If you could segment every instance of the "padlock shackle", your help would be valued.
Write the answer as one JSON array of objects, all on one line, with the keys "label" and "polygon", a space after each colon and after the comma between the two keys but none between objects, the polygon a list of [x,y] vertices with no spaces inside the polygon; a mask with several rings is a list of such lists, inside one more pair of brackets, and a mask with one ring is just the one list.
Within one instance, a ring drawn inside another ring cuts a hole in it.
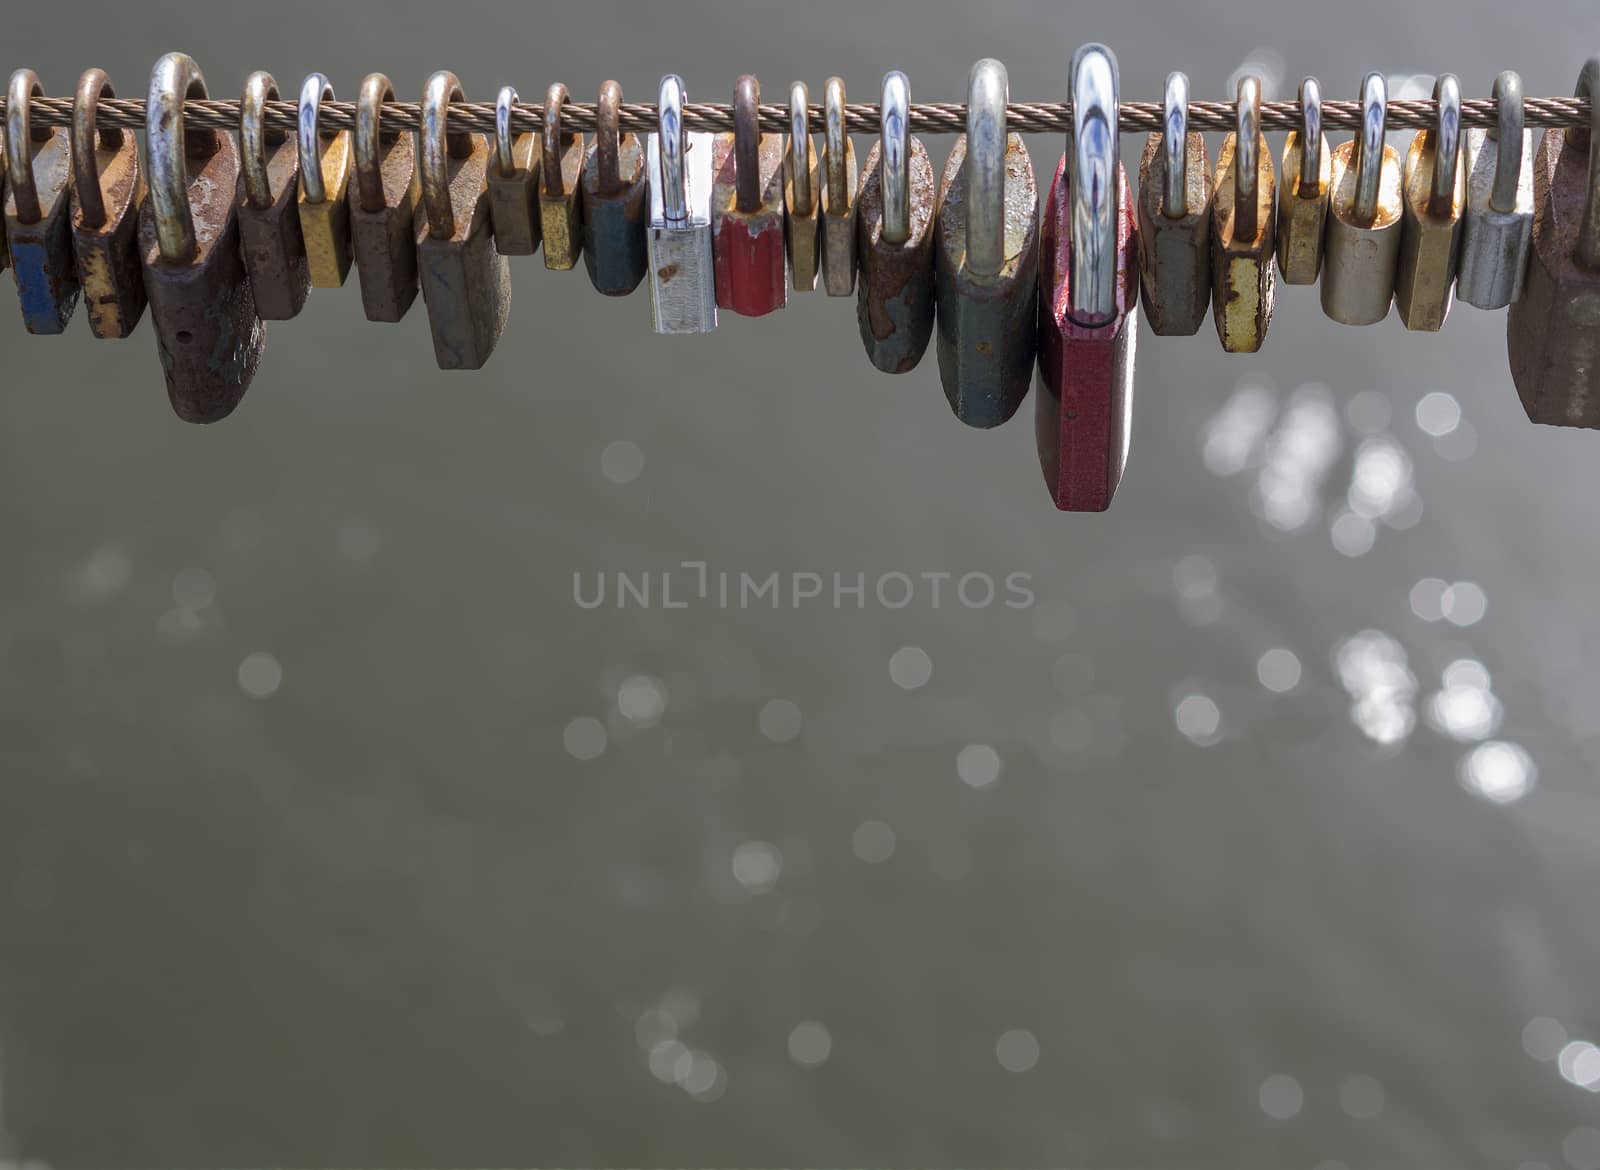
[{"label": "padlock shackle", "polygon": [[24,68],[13,72],[9,85],[4,133],[6,164],[18,221],[24,224],[37,223],[43,215],[33,174],[31,142],[30,110],[31,98],[46,96],[42,86],[34,71]]},{"label": "padlock shackle", "polygon": [[267,166],[267,147],[281,143],[286,138],[283,131],[267,126],[264,115],[265,102],[279,100],[279,88],[272,74],[257,70],[247,77],[240,102],[240,140],[241,170],[246,198],[251,206],[260,209],[270,208],[273,200]]},{"label": "padlock shackle", "polygon": [[1579,262],[1589,269],[1600,269],[1600,54],[1587,60],[1581,72],[1575,90],[1575,96],[1590,98],[1590,128],[1565,131],[1564,145],[1588,150],[1588,178],[1586,199],[1578,236],[1576,252]]},{"label": "padlock shackle", "polygon": [[511,118],[514,105],[520,101],[520,96],[514,87],[507,85],[498,90],[495,107],[495,150],[496,172],[500,177],[511,178],[517,170],[513,153],[514,137],[511,124]]},{"label": "padlock shackle", "polygon": [[1356,177],[1352,216],[1359,224],[1370,224],[1376,219],[1381,187],[1387,100],[1386,82],[1382,73],[1373,71],[1364,78],[1361,93],[1361,124],[1355,139]]},{"label": "padlock shackle", "polygon": [[847,206],[849,201],[847,168],[850,142],[846,128],[846,88],[843,79],[834,75],[826,81],[824,97],[826,170],[825,180],[827,185],[829,208],[839,215]]},{"label": "padlock shackle", "polygon": [[125,131],[120,128],[99,129],[97,138],[97,111],[101,98],[115,98],[115,92],[108,74],[100,68],[89,68],[81,77],[75,94],[71,127],[69,132],[74,180],[74,190],[83,225],[89,228],[100,228],[106,223],[106,214],[98,169],[97,146],[116,151],[123,145]]},{"label": "padlock shackle", "polygon": [[[424,207],[430,234],[433,239],[449,240],[455,235],[456,225],[450,187],[448,157],[454,155],[452,144],[455,137],[448,131],[448,108],[452,102],[464,102],[464,93],[457,77],[450,71],[442,70],[434,73],[427,82],[422,100],[419,166]],[[471,151],[470,138],[464,133],[459,136]]]},{"label": "padlock shackle", "polygon": [[1006,164],[1009,140],[1006,113],[1009,91],[1007,71],[1000,61],[988,57],[973,64],[969,77],[966,156],[967,212],[965,227],[965,268],[977,275],[999,274],[1005,263]]},{"label": "padlock shackle", "polygon": [[1119,124],[1119,77],[1116,56],[1103,44],[1091,43],[1080,47],[1073,56],[1070,79],[1074,128],[1069,144],[1072,163],[1070,179],[1070,244],[1069,305],[1072,318],[1083,325],[1109,322],[1117,313],[1118,208],[1120,203]]},{"label": "padlock shackle", "polygon": [[1496,125],[1486,131],[1486,138],[1498,142],[1495,171],[1489,198],[1489,208],[1502,213],[1515,212],[1524,150],[1523,140],[1525,119],[1522,80],[1515,71],[1506,70],[1497,75],[1492,90],[1492,96],[1496,103]]},{"label": "padlock shackle", "polygon": [[565,83],[555,82],[548,89],[543,113],[541,190],[544,195],[560,196],[565,194],[564,176],[562,172],[562,149],[572,141],[572,135],[562,133],[562,113],[569,95]]},{"label": "padlock shackle", "polygon": [[1164,182],[1161,209],[1162,214],[1168,219],[1183,219],[1188,213],[1187,135],[1188,128],[1189,79],[1182,71],[1168,73],[1164,89],[1162,142],[1164,167]]},{"label": "padlock shackle", "polygon": [[599,194],[609,197],[617,195],[623,187],[620,169],[620,111],[623,100],[623,89],[616,80],[605,80],[599,88],[596,107],[596,163]]},{"label": "padlock shackle", "polygon": [[361,209],[368,212],[382,212],[386,204],[381,167],[382,145],[398,140],[398,134],[381,132],[381,107],[387,101],[395,101],[395,92],[389,78],[380,72],[374,72],[364,78],[358,97],[355,121],[354,144],[356,185]]},{"label": "padlock shackle", "polygon": [[[146,143],[149,165],[148,190],[154,218],[160,257],[165,262],[181,264],[193,260],[198,250],[187,186],[187,158],[216,152],[218,145],[216,130],[201,131],[200,139],[191,144],[186,138],[183,108],[186,100],[206,100],[209,95],[203,75],[194,59],[180,52],[170,52],[159,58],[152,71],[146,104]],[[209,144],[211,150],[203,151],[202,145]]]},{"label": "padlock shackle", "polygon": [[802,80],[791,84],[789,103],[790,137],[790,169],[789,176],[793,195],[794,213],[807,217],[813,211],[816,194],[811,187],[811,139],[809,129],[809,90]]},{"label": "padlock shackle", "polygon": [[1261,82],[1256,75],[1245,75],[1236,84],[1236,111],[1233,218],[1235,239],[1254,239],[1259,231],[1259,191]]},{"label": "padlock shackle", "polygon": [[[661,173],[659,177],[664,220],[670,224],[684,224],[689,218],[685,165],[686,138],[683,123],[683,114],[687,99],[686,91],[682,78],[674,73],[661,78],[658,94],[658,150]],[[657,176],[651,176],[652,183],[658,181]]]},{"label": "padlock shackle", "polygon": [[1300,172],[1296,179],[1296,195],[1303,198],[1317,198],[1321,191],[1321,172],[1324,138],[1322,127],[1322,108],[1320,84],[1315,76],[1306,76],[1300,83],[1298,94],[1301,116],[1300,138],[1301,150]]},{"label": "padlock shackle", "polygon": [[904,72],[896,70],[885,74],[882,84],[880,133],[880,180],[882,201],[881,240],[894,245],[904,244],[910,238],[910,160],[909,127],[910,99],[909,80]]},{"label": "padlock shackle", "polygon": [[762,137],[759,124],[760,89],[758,80],[753,74],[743,74],[736,81],[733,103],[734,131],[735,196],[737,210],[750,214],[760,209],[762,197],[761,183],[760,150]]},{"label": "padlock shackle", "polygon": [[329,80],[322,73],[312,73],[305,78],[300,92],[297,113],[297,147],[300,164],[300,184],[306,202],[317,204],[327,201],[319,145],[319,119],[322,101],[335,101],[335,92]]},{"label": "padlock shackle", "polygon": [[1432,95],[1438,107],[1436,126],[1428,131],[1426,141],[1433,151],[1433,170],[1428,210],[1430,215],[1451,217],[1460,162],[1461,96],[1458,77],[1445,72],[1436,79]]}]

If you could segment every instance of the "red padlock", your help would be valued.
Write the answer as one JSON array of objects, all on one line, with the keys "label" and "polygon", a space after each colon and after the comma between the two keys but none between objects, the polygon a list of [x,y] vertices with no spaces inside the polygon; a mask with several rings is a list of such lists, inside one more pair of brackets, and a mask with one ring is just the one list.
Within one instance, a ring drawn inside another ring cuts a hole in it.
[{"label": "red padlock", "polygon": [[790,276],[785,241],[784,164],[785,150],[782,134],[763,134],[759,127],[759,84],[754,76],[742,75],[736,83],[734,106],[735,132],[718,134],[714,143],[715,183],[712,195],[712,228],[715,290],[717,307],[747,316],[761,316],[786,306]]},{"label": "red padlock", "polygon": [[1122,477],[1128,450],[1137,328],[1138,240],[1136,213],[1118,153],[1118,74],[1115,56],[1104,45],[1088,44],[1076,51],[1072,66],[1074,130],[1057,172],[1043,215],[1040,277],[1039,384],[1036,396],[1036,443],[1044,475],[1056,508],[1066,511],[1105,511]]}]

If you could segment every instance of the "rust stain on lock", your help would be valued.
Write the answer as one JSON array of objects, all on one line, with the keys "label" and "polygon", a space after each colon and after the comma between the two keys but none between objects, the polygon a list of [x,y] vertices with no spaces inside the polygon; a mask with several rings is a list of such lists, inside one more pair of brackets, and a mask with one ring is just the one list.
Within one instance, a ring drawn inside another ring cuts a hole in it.
[{"label": "rust stain on lock", "polygon": [[1332,186],[1333,158],[1324,138],[1319,140],[1319,172],[1315,185],[1301,184],[1305,147],[1302,132],[1295,130],[1288,132],[1282,157],[1283,186],[1278,198],[1276,258],[1281,278],[1288,284],[1314,284],[1321,273],[1325,227]]},{"label": "rust stain on lock", "polygon": [[857,318],[862,341],[874,366],[888,373],[907,373],[918,365],[931,338],[934,320],[933,221],[937,209],[935,179],[928,153],[919,139],[909,139],[909,235],[903,244],[891,244],[882,239],[883,201],[880,173],[880,143],[871,147],[862,176],[857,212],[859,277],[857,288]]},{"label": "rust stain on lock", "polygon": [[131,131],[125,131],[117,147],[98,146],[94,151],[104,221],[97,226],[87,225],[82,204],[74,200],[72,226],[74,251],[83,289],[85,307],[93,336],[103,339],[127,338],[141,319],[146,307],[146,295],[140,266],[137,238],[139,211],[145,197],[145,181],[139,165],[137,146]]},{"label": "rust stain on lock", "polygon": [[1236,135],[1229,134],[1219,151],[1214,186],[1212,231],[1213,318],[1221,345],[1228,352],[1257,352],[1263,343],[1272,319],[1275,302],[1276,271],[1274,266],[1276,187],[1271,158],[1264,136],[1257,135],[1256,207],[1254,225],[1242,223],[1237,209],[1235,175]]}]

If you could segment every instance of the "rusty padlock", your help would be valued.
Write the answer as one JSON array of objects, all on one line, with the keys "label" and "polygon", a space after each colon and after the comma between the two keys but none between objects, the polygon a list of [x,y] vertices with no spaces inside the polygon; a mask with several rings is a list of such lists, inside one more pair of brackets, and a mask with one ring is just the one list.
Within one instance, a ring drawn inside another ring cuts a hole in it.
[{"label": "rusty padlock", "polygon": [[1417,331],[1439,331],[1452,305],[1466,195],[1465,171],[1461,164],[1460,124],[1461,106],[1459,83],[1453,75],[1443,74],[1436,81],[1433,93],[1438,112],[1435,127],[1415,133],[1403,166],[1402,242],[1396,272],[1395,305],[1405,329]]},{"label": "rusty padlock", "polygon": [[448,105],[465,99],[455,74],[439,70],[428,80],[421,107],[420,166],[424,216],[419,219],[417,242],[420,277],[439,369],[481,369],[496,346],[508,315],[511,296],[508,260],[494,247],[487,187],[490,151],[485,135],[447,129]]},{"label": "rusty padlock", "polygon": [[592,285],[604,295],[619,296],[631,293],[643,278],[648,262],[646,227],[649,209],[648,182],[645,171],[645,148],[637,136],[620,130],[620,115],[623,96],[621,85],[612,79],[601,84],[596,109],[596,136],[583,171],[583,255]]},{"label": "rusty padlock", "polygon": [[233,412],[252,381],[265,345],[265,328],[257,313],[251,284],[240,254],[236,192],[240,178],[240,156],[232,135],[212,129],[185,132],[183,106],[187,99],[203,100],[209,95],[199,67],[184,53],[167,53],[154,66],[147,98],[146,129],[149,192],[140,216],[139,236],[149,308],[170,401],[179,418],[196,423],[215,422]]},{"label": "rusty padlock", "polygon": [[809,127],[809,94],[806,84],[798,81],[791,84],[789,110],[790,114],[790,136],[784,159],[785,226],[793,288],[797,291],[814,291],[820,264],[820,167]]},{"label": "rusty padlock", "polygon": [[938,365],[946,397],[957,418],[973,427],[993,427],[1010,420],[1028,393],[1036,349],[1039,243],[1037,186],[1029,155],[1019,134],[1008,133],[1006,110],[1009,92],[1006,70],[998,60],[984,58],[973,66],[969,79],[967,132],[956,142],[943,173],[936,223],[935,278]]},{"label": "rusty padlock", "polygon": [[313,73],[305,79],[298,100],[297,145],[300,161],[298,211],[312,285],[321,288],[342,288],[352,262],[348,192],[353,167],[350,131],[322,132],[319,125],[321,102],[335,100],[334,88],[321,73]]},{"label": "rusty padlock", "polygon": [[79,275],[91,332],[100,339],[127,338],[142,318],[147,301],[139,259],[138,220],[146,189],[135,134],[122,128],[96,129],[99,99],[116,96],[108,74],[92,67],[82,75],[76,92],[70,138],[73,167],[72,239],[75,267]]},{"label": "rusty padlock", "polygon": [[1534,423],[1600,428],[1600,55],[1584,65],[1574,94],[1591,99],[1589,127],[1546,130],[1535,161],[1533,248],[1522,298],[1509,306],[1507,335],[1511,372],[1525,411]]},{"label": "rusty padlock", "polygon": [[265,102],[279,100],[278,86],[270,73],[257,71],[247,77],[241,101],[239,157],[242,168],[242,189],[238,197],[237,218],[244,265],[249,277],[259,315],[263,320],[287,320],[299,315],[312,285],[298,209],[300,163],[297,139],[265,124]]},{"label": "rusty padlock", "polygon": [[1273,314],[1276,287],[1275,250],[1276,185],[1270,150],[1260,130],[1260,80],[1253,75],[1239,79],[1236,92],[1236,131],[1225,138],[1218,154],[1211,231],[1213,291],[1212,300],[1213,320],[1224,351],[1237,353],[1257,352],[1264,342]]},{"label": "rusty padlock", "polygon": [[1469,130],[1464,160],[1467,173],[1468,201],[1464,219],[1456,293],[1461,300],[1484,310],[1505,307],[1522,296],[1531,242],[1533,219],[1533,151],[1530,133],[1524,129],[1522,84],[1519,75],[1509,70],[1498,74],[1491,93],[1496,102],[1497,124],[1492,128]]},{"label": "rusty padlock", "polygon": [[1402,202],[1400,165],[1397,153],[1385,143],[1387,96],[1384,75],[1373,71],[1364,80],[1361,93],[1361,123],[1354,138],[1336,148],[1333,154],[1329,211],[1326,222],[1320,296],[1323,312],[1331,319],[1349,325],[1369,325],[1384,320],[1390,309],[1401,240]]},{"label": "rusty padlock", "polygon": [[1210,233],[1212,178],[1204,135],[1188,131],[1188,78],[1179,71],[1167,76],[1164,99],[1164,129],[1148,136],[1141,161],[1138,186],[1139,266],[1142,302],[1147,323],[1157,335],[1194,335],[1205,319],[1211,296]]},{"label": "rusty padlock", "polygon": [[81,292],[73,260],[70,197],[72,174],[70,139],[66,128],[34,128],[30,121],[30,99],[45,96],[34,72],[21,68],[12,75],[8,93],[4,134],[9,185],[4,202],[5,231],[25,328],[32,334],[57,334],[63,332],[76,307]]},{"label": "rusty padlock", "polygon": [[711,194],[713,183],[713,134],[705,133],[686,134],[682,125],[687,96],[681,77],[670,74],[661,78],[658,97],[658,130],[647,137],[647,160],[651,205],[647,236],[653,328],[659,334],[690,334],[711,332],[718,320],[711,237]]},{"label": "rusty padlock", "polygon": [[853,143],[846,129],[846,92],[843,80],[836,76],[828,79],[825,89],[825,131],[822,161],[820,265],[824,290],[830,296],[848,296],[855,292],[857,268],[857,213],[859,178]]},{"label": "rusty padlock", "polygon": [[1054,506],[1063,511],[1103,511],[1109,506],[1124,471],[1128,453],[1137,333],[1137,219],[1118,153],[1119,83],[1116,58],[1105,45],[1087,44],[1075,52],[1071,75],[1073,130],[1045,206],[1040,277],[1039,387],[1035,395],[1036,446]]},{"label": "rusty padlock", "polygon": [[582,133],[562,133],[562,112],[568,97],[567,87],[558,81],[549,87],[543,113],[541,174],[539,188],[539,203],[545,267],[554,270],[569,270],[577,265],[583,242],[579,196],[585,157],[585,145]]},{"label": "rusty padlock", "polygon": [[532,255],[539,249],[542,233],[538,196],[541,173],[541,149],[532,131],[514,135],[511,124],[513,107],[521,99],[513,87],[504,85],[496,97],[494,160],[487,177],[495,246],[503,255]]},{"label": "rusty padlock", "polygon": [[909,133],[910,85],[904,73],[894,70],[885,76],[882,89],[880,140],[869,153],[862,178],[858,206],[858,254],[860,273],[857,295],[857,314],[860,336],[873,366],[886,373],[908,373],[919,363],[931,338],[935,314],[933,243],[936,190],[932,166],[923,143]]},{"label": "rusty padlock", "polygon": [[736,131],[717,135],[715,142],[715,184],[712,196],[712,227],[714,266],[718,307],[746,316],[761,316],[786,306],[789,277],[784,224],[784,141],[779,134],[764,134],[759,127],[759,82],[749,74],[737,78],[733,106]]},{"label": "rusty padlock", "polygon": [[421,198],[415,132],[384,131],[380,124],[382,104],[396,99],[392,85],[383,73],[368,74],[358,95],[355,136],[355,181],[350,192],[351,234],[365,317],[372,322],[398,322],[404,317],[419,291],[416,237]]},{"label": "rusty padlock", "polygon": [[1277,205],[1277,261],[1279,273],[1286,284],[1315,284],[1321,271],[1326,217],[1331,192],[1332,158],[1322,131],[1320,85],[1315,76],[1303,78],[1299,88],[1301,127],[1288,133],[1282,157],[1283,185]]}]

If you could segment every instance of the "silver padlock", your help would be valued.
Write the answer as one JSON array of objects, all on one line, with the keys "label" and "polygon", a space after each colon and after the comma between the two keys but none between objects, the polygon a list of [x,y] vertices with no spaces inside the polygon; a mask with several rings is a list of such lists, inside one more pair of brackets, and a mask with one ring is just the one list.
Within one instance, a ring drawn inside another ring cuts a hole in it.
[{"label": "silver padlock", "polygon": [[650,214],[647,238],[654,331],[665,334],[706,333],[716,328],[718,318],[714,274],[710,205],[713,183],[713,134],[684,132],[682,120],[687,95],[681,77],[669,74],[661,79],[658,103],[658,132],[647,136],[647,170],[650,186]]},{"label": "silver padlock", "polygon": [[1500,309],[1521,298],[1528,267],[1534,215],[1532,134],[1524,129],[1522,83],[1518,74],[1508,70],[1497,75],[1492,92],[1497,104],[1497,127],[1469,130],[1466,151],[1468,193],[1456,290],[1458,298],[1481,309]]}]

